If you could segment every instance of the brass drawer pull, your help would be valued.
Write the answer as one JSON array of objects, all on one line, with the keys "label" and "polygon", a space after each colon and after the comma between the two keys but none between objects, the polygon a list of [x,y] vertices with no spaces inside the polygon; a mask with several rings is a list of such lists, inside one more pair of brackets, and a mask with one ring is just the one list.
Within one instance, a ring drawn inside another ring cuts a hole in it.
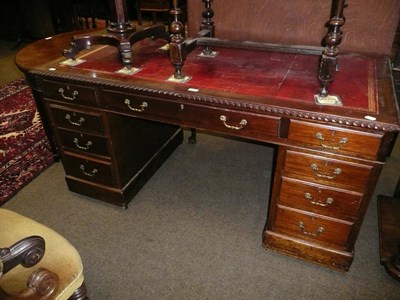
[{"label": "brass drawer pull", "polygon": [[66,113],[65,118],[70,124],[77,126],[82,126],[85,120],[83,117],[80,117],[79,120],[75,121],[72,121],[71,119],[71,115],[67,114]]},{"label": "brass drawer pull", "polygon": [[142,105],[141,103],[140,108],[135,108],[130,106],[130,101],[129,99],[125,99],[124,103],[128,106],[130,110],[138,112],[143,112],[148,106],[147,102],[142,102]]},{"label": "brass drawer pull", "polygon": [[86,144],[87,145],[83,146],[79,145],[79,141],[78,138],[74,138],[74,140],[73,141],[77,148],[84,150],[88,150],[93,144],[92,141],[89,140]]},{"label": "brass drawer pull", "polygon": [[315,233],[309,232],[305,230],[305,226],[303,222],[299,222],[299,227],[303,234],[308,235],[310,235],[316,237],[320,235],[320,234],[324,232],[324,227],[319,227]]},{"label": "brass drawer pull", "polygon": [[325,202],[314,200],[312,194],[307,192],[304,196],[307,200],[309,200],[311,204],[325,207],[331,205],[333,202],[334,201],[333,198],[330,197],[326,198]]},{"label": "brass drawer pull", "polygon": [[241,120],[239,124],[241,126],[238,126],[230,125],[226,123],[227,119],[228,118],[224,115],[222,115],[221,114],[220,119],[223,123],[225,127],[230,128],[228,129],[240,130],[245,126],[247,125],[247,120],[243,119]]},{"label": "brass drawer pull", "polygon": [[317,164],[314,163],[310,165],[312,170],[318,177],[323,178],[329,179],[333,179],[338,175],[342,173],[342,170],[339,168],[337,168],[334,170],[332,175],[324,174],[326,173],[321,173],[319,169],[318,168]]},{"label": "brass drawer pull", "polygon": [[90,173],[89,173],[85,171],[85,167],[84,165],[80,165],[80,169],[81,169],[83,174],[90,177],[94,177],[95,175],[98,171],[98,170],[94,168]]},{"label": "brass drawer pull", "polygon": [[341,145],[345,144],[349,141],[348,138],[343,137],[343,138],[340,139],[337,146],[326,145],[323,143],[325,140],[322,133],[318,132],[315,136],[319,141],[322,148],[333,150],[337,150],[341,149]]},{"label": "brass drawer pull", "polygon": [[66,99],[67,100],[71,101],[75,100],[79,93],[77,92],[79,91],[74,90],[72,93],[72,97],[71,97],[64,95],[64,90],[63,88],[59,88],[58,92],[61,94],[62,98]]}]

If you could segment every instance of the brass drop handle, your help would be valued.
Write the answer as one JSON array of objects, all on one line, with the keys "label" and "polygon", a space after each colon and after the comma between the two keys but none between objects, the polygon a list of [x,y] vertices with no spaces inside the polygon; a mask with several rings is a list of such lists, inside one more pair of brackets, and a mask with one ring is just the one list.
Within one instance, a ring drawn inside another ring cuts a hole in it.
[{"label": "brass drop handle", "polygon": [[311,169],[317,176],[317,177],[329,179],[334,179],[334,178],[342,173],[342,170],[339,168],[335,168],[332,175],[324,174],[326,173],[321,173],[319,169],[318,168],[317,164],[313,163],[312,165],[311,163]]},{"label": "brass drop handle", "polygon": [[303,222],[299,222],[299,227],[303,234],[308,235],[310,235],[316,237],[320,235],[320,234],[324,232],[324,227],[319,227],[315,233],[309,232],[305,230],[305,226]]},{"label": "brass drop handle", "polygon": [[86,144],[86,145],[83,146],[79,145],[79,141],[78,138],[74,138],[74,140],[73,141],[77,148],[84,150],[88,150],[93,144],[92,141],[89,140]]},{"label": "brass drop handle", "polygon": [[85,167],[84,165],[80,165],[80,169],[81,169],[83,174],[90,177],[94,177],[95,175],[98,171],[98,170],[94,168],[90,173],[89,173],[85,171]]},{"label": "brass drop handle", "polygon": [[331,205],[333,202],[334,201],[333,198],[330,197],[326,198],[325,202],[316,201],[313,197],[312,194],[307,192],[307,193],[304,194],[304,197],[308,200],[309,200],[311,204],[325,207]]},{"label": "brass drop handle", "polygon": [[247,125],[247,120],[243,119],[239,122],[239,126],[230,125],[226,123],[227,119],[228,118],[224,115],[221,115],[220,118],[221,121],[223,122],[224,126],[230,129],[236,130],[240,130],[245,126]]},{"label": "brass drop handle", "polygon": [[142,102],[142,105],[141,103],[140,108],[135,108],[130,105],[131,103],[129,99],[125,99],[124,102],[129,108],[130,110],[138,112],[143,112],[148,106],[147,102]]},{"label": "brass drop handle", "polygon": [[324,138],[322,133],[318,132],[315,136],[317,140],[319,140],[321,147],[332,150],[337,150],[341,149],[341,145],[348,143],[349,139],[344,137],[340,139],[337,146],[333,146],[324,144],[325,138]]},{"label": "brass drop handle", "polygon": [[71,115],[67,114],[66,113],[65,118],[71,125],[78,126],[82,126],[85,121],[86,120],[82,117],[81,117],[76,121],[71,120]]},{"label": "brass drop handle", "polygon": [[79,93],[77,92],[79,91],[74,90],[72,93],[72,97],[67,96],[64,94],[64,90],[63,88],[59,88],[58,92],[61,94],[62,98],[66,99],[67,100],[71,101],[75,100]]}]

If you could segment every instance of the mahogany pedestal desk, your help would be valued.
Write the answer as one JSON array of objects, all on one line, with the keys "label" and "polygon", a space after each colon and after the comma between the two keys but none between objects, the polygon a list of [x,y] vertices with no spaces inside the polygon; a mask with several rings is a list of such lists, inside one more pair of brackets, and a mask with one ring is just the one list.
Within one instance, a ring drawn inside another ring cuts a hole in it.
[{"label": "mahogany pedestal desk", "polygon": [[73,33],[67,33],[33,43],[19,52],[16,58],[17,64],[25,73],[33,92],[55,150],[61,157],[65,169],[67,184],[72,191],[125,207],[139,189],[182,141],[182,127],[189,127],[279,145],[267,221],[263,237],[265,247],[339,270],[348,270],[353,259],[354,246],[370,199],[386,157],[390,154],[399,126],[398,110],[394,98],[389,63],[385,58],[348,55],[341,55],[341,71],[337,73],[332,88],[343,100],[343,106],[317,105],[312,95],[320,88],[316,75],[319,56],[310,50],[305,52],[281,49],[247,49],[211,45],[219,54],[215,58],[201,57],[202,46],[188,54],[184,70],[191,78],[186,84],[166,81],[174,71],[167,54],[161,48],[166,41],[145,39],[133,46],[134,66],[140,69],[136,74],[129,75],[117,73],[123,66],[115,47],[97,46],[81,52],[78,57],[85,62],[73,66],[65,64],[60,52],[68,46]]}]

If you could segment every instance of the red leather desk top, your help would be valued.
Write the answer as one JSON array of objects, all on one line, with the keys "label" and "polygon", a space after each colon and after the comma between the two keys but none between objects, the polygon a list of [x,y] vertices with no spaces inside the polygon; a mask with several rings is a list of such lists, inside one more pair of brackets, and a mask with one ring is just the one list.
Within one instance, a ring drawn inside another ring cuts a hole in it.
[{"label": "red leather desk top", "polygon": [[[133,46],[133,67],[142,69],[132,76],[114,73],[122,68],[122,63],[116,48],[108,46],[102,46],[80,56],[87,61],[74,67],[66,66],[60,66],[58,70],[65,68],[74,68],[101,73],[113,78],[124,77],[162,83],[165,89],[165,84],[173,86],[178,85],[201,90],[214,90],[242,95],[264,97],[278,101],[283,100],[287,101],[315,103],[314,95],[320,89],[317,77],[319,56],[313,55],[227,48],[212,48],[220,53],[214,58],[207,58],[198,56],[204,47],[199,47],[188,55],[183,69],[184,75],[192,77],[187,83],[175,83],[166,81],[174,72],[167,53],[158,49],[166,42],[145,40]],[[340,71],[336,72],[334,81],[330,88],[330,94],[339,95],[342,101],[343,108],[374,113],[377,113],[377,92],[375,80],[375,62],[371,58],[355,55],[340,55],[339,60]]]}]

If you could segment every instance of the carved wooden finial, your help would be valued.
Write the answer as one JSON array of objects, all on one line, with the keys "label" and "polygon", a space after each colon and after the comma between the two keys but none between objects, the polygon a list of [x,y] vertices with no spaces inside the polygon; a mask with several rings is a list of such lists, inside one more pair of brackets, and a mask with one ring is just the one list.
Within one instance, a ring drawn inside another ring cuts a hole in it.
[{"label": "carved wooden finial", "polygon": [[170,13],[172,15],[173,19],[170,26],[171,40],[172,41],[177,43],[181,43],[184,39],[183,35],[182,34],[184,31],[184,26],[180,21],[179,19],[181,14],[181,10],[178,6],[178,0],[173,0],[173,7]]},{"label": "carved wooden finial", "polygon": [[201,30],[206,29],[211,30],[213,27],[214,29],[214,23],[212,19],[214,15],[214,12],[211,7],[211,2],[214,0],[203,0],[205,7],[202,13],[203,20],[200,28]]},{"label": "carved wooden finial", "polygon": [[[200,26],[200,30],[205,30],[209,31],[208,37],[215,37],[215,25],[213,20],[212,19],[214,15],[214,11],[211,7],[211,2],[214,0],[203,0],[205,7],[202,13],[203,20]],[[212,51],[210,47],[206,46],[202,53],[204,56],[213,57],[218,53],[213,51]]]}]

